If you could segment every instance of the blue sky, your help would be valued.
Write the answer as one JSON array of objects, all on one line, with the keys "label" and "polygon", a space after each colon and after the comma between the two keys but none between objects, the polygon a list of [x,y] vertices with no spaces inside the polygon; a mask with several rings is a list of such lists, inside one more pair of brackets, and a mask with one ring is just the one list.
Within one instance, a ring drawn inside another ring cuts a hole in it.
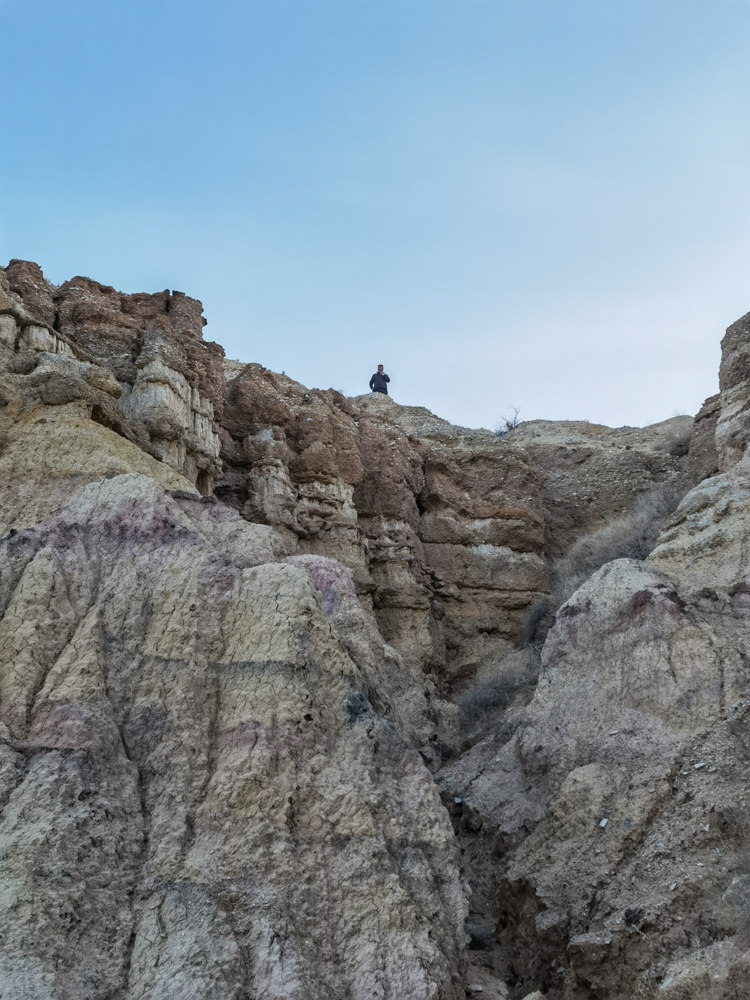
[{"label": "blue sky", "polygon": [[251,0],[94,2],[90,0],[0,0],[3,151],[0,160],[0,262],[17,256],[37,260],[55,283],[83,273],[125,291],[180,289],[204,301],[207,338],[221,342],[230,357],[258,361],[310,385],[362,392],[377,362],[386,363],[396,400],[428,407],[455,422],[492,427],[515,404],[523,417],[643,424],[697,408],[716,389],[720,340],[725,326],[750,309],[750,144],[749,85],[750,0]]}]

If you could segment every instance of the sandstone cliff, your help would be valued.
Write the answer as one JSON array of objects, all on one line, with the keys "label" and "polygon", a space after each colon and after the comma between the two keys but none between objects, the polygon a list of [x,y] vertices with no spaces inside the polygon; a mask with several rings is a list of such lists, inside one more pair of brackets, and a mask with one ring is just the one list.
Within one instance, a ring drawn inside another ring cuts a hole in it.
[{"label": "sandstone cliff", "polygon": [[[468,989],[499,1000],[541,990],[549,1000],[621,1000],[653,990],[672,1000],[709,987],[723,1000],[743,995],[750,816],[743,795],[747,766],[747,503],[750,489],[744,420],[750,321],[735,324],[724,341],[720,392],[699,414],[640,429],[534,421],[499,439],[376,395],[349,399],[225,357],[220,346],[202,341],[201,303],[182,294],[124,295],[84,277],[51,287],[36,264],[14,261],[0,273],[0,803],[1,885],[0,996],[38,998],[458,998]],[[617,558],[619,541],[654,494],[682,499],[656,541],[641,531],[637,560]],[[601,554],[567,594],[559,581],[584,538]],[[468,728],[460,711],[472,699],[481,706]]]}]

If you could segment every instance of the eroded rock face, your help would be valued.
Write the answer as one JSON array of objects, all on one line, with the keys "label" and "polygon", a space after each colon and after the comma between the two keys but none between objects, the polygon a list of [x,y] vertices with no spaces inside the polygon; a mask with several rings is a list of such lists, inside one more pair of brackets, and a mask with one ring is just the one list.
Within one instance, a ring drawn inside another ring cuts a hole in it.
[{"label": "eroded rock face", "polygon": [[728,328],[722,343],[722,357],[719,376],[721,406],[716,429],[716,442],[720,469],[726,470],[741,459],[750,440],[750,419],[747,405],[750,400],[750,313]]},{"label": "eroded rock face", "polygon": [[[545,473],[542,497],[545,526],[545,550],[551,558],[562,557],[576,540],[603,527],[632,508],[640,495],[656,487],[672,486],[686,490],[696,480],[713,472],[711,451],[702,432],[693,449],[694,422],[692,417],[680,416],[643,428],[624,427],[615,429],[582,421],[527,421],[508,432],[507,439],[523,449]],[[707,425],[711,436],[715,425],[715,412],[705,418],[701,410],[701,433]]]},{"label": "eroded rock face", "polygon": [[178,292],[170,293],[125,295],[85,277],[77,277],[57,288],[48,283],[37,265],[22,261],[11,261],[6,270],[0,270],[0,343],[15,351],[14,367],[32,368],[36,352],[66,354],[107,373],[107,378],[118,383],[114,392],[119,410],[149,452],[185,476],[204,493],[209,493],[220,473],[218,424],[224,397],[223,350],[216,344],[202,342],[202,304]]},{"label": "eroded rock face", "polygon": [[[750,913],[748,768],[750,764],[750,578],[747,564],[750,467],[744,455],[746,316],[725,337],[720,391],[697,415],[639,429],[534,421],[503,436],[451,426],[428,412],[378,395],[346,399],[334,390],[312,390],[257,366],[224,361],[220,347],[203,343],[200,303],[178,293],[124,295],[84,277],[51,287],[35,264],[14,261],[0,273],[0,990],[36,1000],[299,997],[455,1000],[466,995],[563,1000],[629,1000],[655,988],[667,1000],[704,993],[718,1000],[741,1000],[749,971],[743,935]],[[531,701],[512,703],[463,754],[454,697],[501,662],[520,664],[523,618],[548,586],[547,561],[631,509],[653,487],[689,488],[646,562],[620,558],[601,567],[559,608],[543,648],[538,686]]]},{"label": "eroded rock face", "polygon": [[543,477],[522,452],[488,432],[457,428],[419,408],[400,406],[381,394],[347,399],[333,390],[313,390],[252,364],[227,363],[228,389],[222,424],[225,474],[216,494],[248,518],[277,527],[294,552],[332,556],[353,570],[356,592],[373,613],[383,636],[414,669],[429,671],[442,694],[448,694],[518,642],[526,609],[548,588],[547,571],[541,555],[543,539],[540,492]]},{"label": "eroded rock face", "polygon": [[[5,910],[0,973],[2,992],[35,997],[388,997],[458,998],[464,995],[466,892],[453,831],[425,762],[441,758],[436,742],[455,725],[455,710],[435,696],[437,683],[380,637],[370,602],[363,608],[353,581],[366,598],[375,590],[352,495],[364,475],[352,417],[337,426],[329,393],[318,416],[339,443],[336,467],[326,466],[313,436],[294,435],[278,467],[295,487],[292,522],[267,514],[260,489],[243,515],[195,490],[201,474],[188,444],[197,398],[213,392],[195,327],[200,308],[173,296],[123,296],[84,278],[54,290],[35,267],[16,262],[0,275],[3,342],[0,346],[0,737],[0,840],[5,860],[0,906]],[[283,439],[284,419],[261,426],[258,440]],[[207,417],[217,429],[225,391],[223,377]],[[263,463],[253,454],[242,471],[252,482],[265,476]],[[328,532],[326,547],[312,545],[318,524]],[[254,417],[228,408],[229,426]],[[330,510],[348,506],[354,516],[330,519]],[[506,998],[503,984],[488,984],[488,995]],[[185,445],[185,456],[162,444]]]},{"label": "eroded rock face", "polygon": [[741,589],[677,590],[674,579],[641,563],[623,560],[605,566],[563,606],[545,645],[538,691],[508,743],[489,737],[439,776],[446,802],[461,801],[453,813],[457,830],[471,861],[474,918],[492,922],[501,957],[527,987],[538,986],[550,998],[629,998],[646,986],[666,979],[696,963],[694,949],[726,941],[728,970],[743,960],[743,949],[731,943],[744,918],[741,907],[732,908],[723,897],[742,872],[743,825],[748,806],[743,775],[747,765],[746,714],[750,693],[747,598]]},{"label": "eroded rock face", "polygon": [[[745,896],[750,800],[747,793],[750,630],[747,553],[748,458],[728,462],[726,442],[742,441],[742,415],[732,394],[724,411],[724,394],[715,437],[728,471],[704,479],[688,493],[666,524],[648,561],[618,560],[601,567],[559,610],[543,648],[541,672],[535,696],[526,708],[512,709],[500,726],[438,776],[445,803],[450,806],[473,886],[469,924],[483,931],[475,946],[485,949],[487,965],[554,1000],[625,1000],[655,990],[667,1000],[701,995],[737,1000],[745,995],[748,966],[745,931],[750,910]],[[725,374],[747,347],[748,328],[739,323],[725,339]],[[711,448],[702,440],[698,463],[712,472]],[[708,400],[701,420],[717,422],[716,400]]]},{"label": "eroded rock face", "polygon": [[202,504],[198,494],[167,495],[153,479],[132,473],[90,483],[57,515],[5,538],[0,551],[3,756],[3,892],[3,985],[38,983],[38,997],[300,997],[459,997],[465,900],[452,831],[426,766],[391,722],[373,710],[364,691],[376,680],[382,700],[398,701],[410,685],[397,670],[393,691],[386,676],[365,677],[330,624],[353,593],[330,574],[321,598],[313,583],[321,568],[283,562],[284,543],[270,527],[249,525],[224,506]]}]

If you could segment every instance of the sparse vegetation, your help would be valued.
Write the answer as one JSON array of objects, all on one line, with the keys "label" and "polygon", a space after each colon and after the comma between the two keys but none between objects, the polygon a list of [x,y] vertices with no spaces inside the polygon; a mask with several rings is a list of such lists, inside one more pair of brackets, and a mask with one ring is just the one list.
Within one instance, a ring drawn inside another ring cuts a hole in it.
[{"label": "sparse vegetation", "polygon": [[740,995],[734,992],[731,987],[725,988],[713,980],[708,972],[701,972],[689,978],[670,986],[666,990],[662,989],[651,995],[662,997],[666,1000],[736,1000],[741,1000]]},{"label": "sparse vegetation", "polygon": [[737,942],[744,950],[750,945],[750,816],[742,808],[734,806],[724,806],[714,811],[725,863],[731,875],[731,881],[720,894],[720,900],[716,900],[724,911],[730,926],[734,928]]},{"label": "sparse vegetation", "polygon": [[662,526],[666,519],[674,512],[685,492],[684,485],[664,484],[640,496],[632,510],[594,533],[581,538],[573,545],[568,554],[553,567],[553,600],[557,607],[570,597],[575,590],[599,568],[610,561],[621,558],[644,560],[653,549]]},{"label": "sparse vegetation", "polygon": [[564,557],[551,567],[551,592],[533,605],[527,613],[523,634],[523,647],[503,659],[490,674],[482,677],[457,700],[462,731],[473,742],[497,724],[507,708],[527,704],[533,695],[538,679],[542,647],[557,610],[595,571],[608,562],[620,558],[645,559],[652,550],[664,522],[675,510],[686,491],[684,484],[667,483],[643,494],[632,510],[595,532],[578,540]]},{"label": "sparse vegetation", "polygon": [[458,699],[459,717],[462,729],[470,738],[478,737],[497,722],[499,717],[508,707],[525,705],[530,701],[537,684],[539,669],[539,657],[537,651],[531,648],[525,648],[510,654],[499,662],[491,674],[480,679]]},{"label": "sparse vegetation", "polygon": [[496,426],[495,431],[496,436],[500,437],[505,435],[508,431],[518,426],[520,422],[520,408],[515,406],[511,406],[509,414],[501,419]]},{"label": "sparse vegetation", "polygon": [[653,549],[662,526],[679,504],[686,491],[685,483],[666,483],[642,495],[631,511],[614,520],[599,530],[576,541],[567,554],[551,566],[551,592],[532,607],[527,616],[525,640],[527,645],[540,649],[557,610],[594,572],[607,563],[619,558],[645,559]]}]

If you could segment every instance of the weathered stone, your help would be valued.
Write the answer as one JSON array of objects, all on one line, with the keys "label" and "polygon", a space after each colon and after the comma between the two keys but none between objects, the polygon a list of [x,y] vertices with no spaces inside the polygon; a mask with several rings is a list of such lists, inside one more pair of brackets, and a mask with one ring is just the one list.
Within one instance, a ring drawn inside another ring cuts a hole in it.
[{"label": "weathered stone", "polygon": [[[223,361],[220,347],[202,343],[201,304],[177,292],[129,296],[81,277],[55,289],[35,265],[16,261],[0,272],[0,565],[0,993],[39,1000],[250,997],[456,1000],[473,989],[495,1000],[533,990],[550,1000],[629,1000],[659,983],[665,1000],[708,991],[719,1000],[738,1000],[746,982],[746,852],[750,635],[745,516],[750,490],[743,438],[747,317],[725,337],[721,397],[707,401],[697,418],[677,418],[643,429],[532,422],[504,436],[452,426],[427,411],[386,398],[313,390],[257,366]],[[550,617],[536,692],[533,648],[520,648],[525,615],[548,587],[546,567],[575,541],[629,512],[645,491],[693,484],[645,562],[621,558],[600,567]],[[480,700],[487,683],[491,723],[468,738],[451,697],[467,688]]]},{"label": "weathered stone", "polygon": [[0,343],[5,345],[11,348],[15,347],[18,330],[18,325],[14,317],[10,315],[0,315]]},{"label": "weathered stone", "polygon": [[717,394],[706,399],[694,420],[693,430],[690,442],[687,462],[690,474],[696,483],[707,477],[716,475],[719,470],[719,459],[716,444],[716,428],[721,406],[721,396]]},{"label": "weathered stone", "polygon": [[716,427],[716,444],[719,460],[719,469],[726,470],[740,461],[750,440],[750,417],[747,406],[750,399],[750,314],[747,314],[727,329],[722,345],[722,357],[719,375],[721,406]]},{"label": "weathered stone", "polygon": [[522,448],[546,474],[542,495],[545,530],[545,549],[553,559],[564,555],[576,540],[599,529],[630,510],[640,495],[657,486],[684,483],[686,489],[699,473],[688,466],[688,457],[693,427],[693,418],[680,416],[643,428],[624,427],[615,429],[582,421],[527,421],[507,433],[505,439]]},{"label": "weathered stone", "polygon": [[[3,955],[8,983],[39,974],[56,996],[106,997],[118,990],[128,997],[233,996],[250,991],[277,997],[369,996],[385,981],[392,994],[417,998],[463,996],[459,975],[465,905],[452,832],[428,771],[394,726],[368,704],[365,679],[322,613],[308,572],[279,562],[248,566],[246,546],[238,566],[231,558],[236,543],[225,537],[227,510],[209,525],[199,500],[168,498],[152,478],[131,474],[89,484],[57,516],[5,540],[2,550],[3,618],[0,627],[0,710],[15,752],[32,755],[32,769],[18,773],[0,823],[4,856]],[[272,532],[246,524],[234,515],[235,530],[253,537],[259,556]]]},{"label": "weathered stone", "polygon": [[487,432],[456,428],[423,409],[400,406],[387,397],[363,396],[348,401],[334,391],[311,390],[256,365],[227,362],[228,390],[223,419],[224,478],[216,493],[250,519],[277,526],[295,552],[333,556],[353,570],[356,590],[374,614],[383,636],[413,668],[436,673],[445,692],[471,679],[478,670],[502,656],[520,636],[525,611],[548,586],[546,567],[541,557],[544,529],[539,500],[541,477],[521,452]]}]

